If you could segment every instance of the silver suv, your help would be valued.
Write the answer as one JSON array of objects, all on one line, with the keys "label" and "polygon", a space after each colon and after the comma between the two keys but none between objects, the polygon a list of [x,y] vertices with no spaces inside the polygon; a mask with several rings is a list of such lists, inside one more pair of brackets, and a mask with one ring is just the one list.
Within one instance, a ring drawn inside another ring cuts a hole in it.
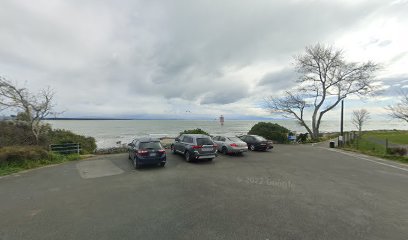
[{"label": "silver suv", "polygon": [[217,147],[209,136],[200,134],[183,134],[176,138],[174,143],[170,146],[173,153],[179,153],[183,154],[187,162],[189,162],[193,160],[204,159],[211,161],[217,156]]}]

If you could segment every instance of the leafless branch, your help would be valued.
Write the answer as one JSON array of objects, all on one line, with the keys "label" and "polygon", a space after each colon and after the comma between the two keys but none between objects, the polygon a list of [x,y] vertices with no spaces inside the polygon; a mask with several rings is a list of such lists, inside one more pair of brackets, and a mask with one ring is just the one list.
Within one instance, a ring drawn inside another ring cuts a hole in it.
[{"label": "leafless branch", "polygon": [[401,90],[399,94],[401,98],[397,103],[393,105],[389,105],[386,109],[389,110],[390,114],[391,117],[399,120],[406,121],[408,124],[408,91],[405,91]]},{"label": "leafless branch", "polygon": [[352,123],[358,130],[361,136],[361,134],[362,128],[365,123],[370,119],[370,115],[368,111],[365,109],[359,109],[361,110],[357,110],[353,111],[352,116]]},{"label": "leafless branch", "polygon": [[[378,65],[370,61],[363,63],[345,62],[342,50],[337,50],[330,46],[326,46],[319,44],[312,46],[306,47],[304,54],[295,57],[296,63],[296,69],[301,76],[299,80],[299,90],[303,95],[294,95],[288,92],[283,98],[272,98],[268,99],[269,104],[268,108],[273,111],[279,111],[293,116],[301,122],[309,132],[313,139],[318,138],[320,124],[323,117],[326,113],[333,109],[344,99],[351,95],[367,96],[376,90],[373,84],[374,76],[379,67]],[[311,127],[305,125],[303,113],[306,107],[312,107],[312,123]],[[311,98],[313,105],[306,105],[305,98]]]}]

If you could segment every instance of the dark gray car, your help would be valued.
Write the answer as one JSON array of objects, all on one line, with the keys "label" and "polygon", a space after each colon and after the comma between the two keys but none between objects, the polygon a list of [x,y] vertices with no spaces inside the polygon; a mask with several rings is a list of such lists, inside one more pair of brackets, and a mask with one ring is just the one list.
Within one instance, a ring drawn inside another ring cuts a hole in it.
[{"label": "dark gray car", "polygon": [[189,162],[193,160],[206,159],[210,161],[214,159],[217,155],[217,147],[209,136],[200,134],[183,134],[175,139],[175,142],[171,145],[171,149],[173,153],[179,153],[184,155],[185,159]]},{"label": "dark gray car", "polygon": [[142,138],[140,139],[136,139],[131,142],[128,146],[129,158],[132,162],[135,168],[139,168],[143,165],[159,165],[164,167],[166,163],[166,154],[165,150],[162,146],[159,139],[151,138]]}]

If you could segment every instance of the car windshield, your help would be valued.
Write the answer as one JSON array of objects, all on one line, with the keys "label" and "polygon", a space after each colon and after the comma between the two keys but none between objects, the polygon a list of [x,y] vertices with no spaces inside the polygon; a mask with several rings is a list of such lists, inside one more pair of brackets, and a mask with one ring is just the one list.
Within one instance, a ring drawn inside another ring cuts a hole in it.
[{"label": "car windshield", "polygon": [[233,142],[241,142],[242,140],[240,138],[236,137],[228,137],[229,140]]},{"label": "car windshield", "polygon": [[207,138],[197,138],[197,145],[213,145],[213,143],[211,139]]},{"label": "car windshield", "polygon": [[266,139],[260,136],[255,136],[254,135],[255,139],[262,141],[266,141]]},{"label": "car windshield", "polygon": [[140,143],[140,147],[138,148],[143,149],[153,149],[157,150],[158,149],[162,149],[162,147],[160,143],[161,142],[155,141],[151,141],[153,142],[142,142]]}]

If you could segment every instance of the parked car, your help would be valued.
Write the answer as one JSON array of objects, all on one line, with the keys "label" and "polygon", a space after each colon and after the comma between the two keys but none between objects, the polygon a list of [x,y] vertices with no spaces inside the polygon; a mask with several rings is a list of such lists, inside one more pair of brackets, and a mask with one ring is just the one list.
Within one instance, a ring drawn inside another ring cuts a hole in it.
[{"label": "parked car", "polygon": [[165,150],[162,146],[159,139],[153,138],[139,138],[141,139],[136,139],[131,142],[128,146],[129,154],[129,159],[132,161],[134,168],[139,168],[143,165],[159,165],[164,167],[166,163],[166,154]]},{"label": "parked car", "polygon": [[256,150],[260,150],[265,151],[268,149],[274,148],[273,147],[272,141],[270,141],[266,139],[261,136],[255,135],[244,135],[239,137],[242,141],[246,142],[249,150],[253,151]]},{"label": "parked car", "polygon": [[217,146],[217,150],[223,153],[224,154],[232,154],[230,153],[237,154],[235,153],[241,154],[248,151],[248,147],[246,143],[239,138],[238,137],[220,136],[214,136],[213,139]]},{"label": "parked car", "polygon": [[214,159],[217,155],[217,148],[213,141],[209,136],[201,134],[183,134],[176,138],[174,143],[170,146],[173,153],[178,153],[183,154],[187,162],[194,160],[202,159],[206,159],[210,161]]}]

